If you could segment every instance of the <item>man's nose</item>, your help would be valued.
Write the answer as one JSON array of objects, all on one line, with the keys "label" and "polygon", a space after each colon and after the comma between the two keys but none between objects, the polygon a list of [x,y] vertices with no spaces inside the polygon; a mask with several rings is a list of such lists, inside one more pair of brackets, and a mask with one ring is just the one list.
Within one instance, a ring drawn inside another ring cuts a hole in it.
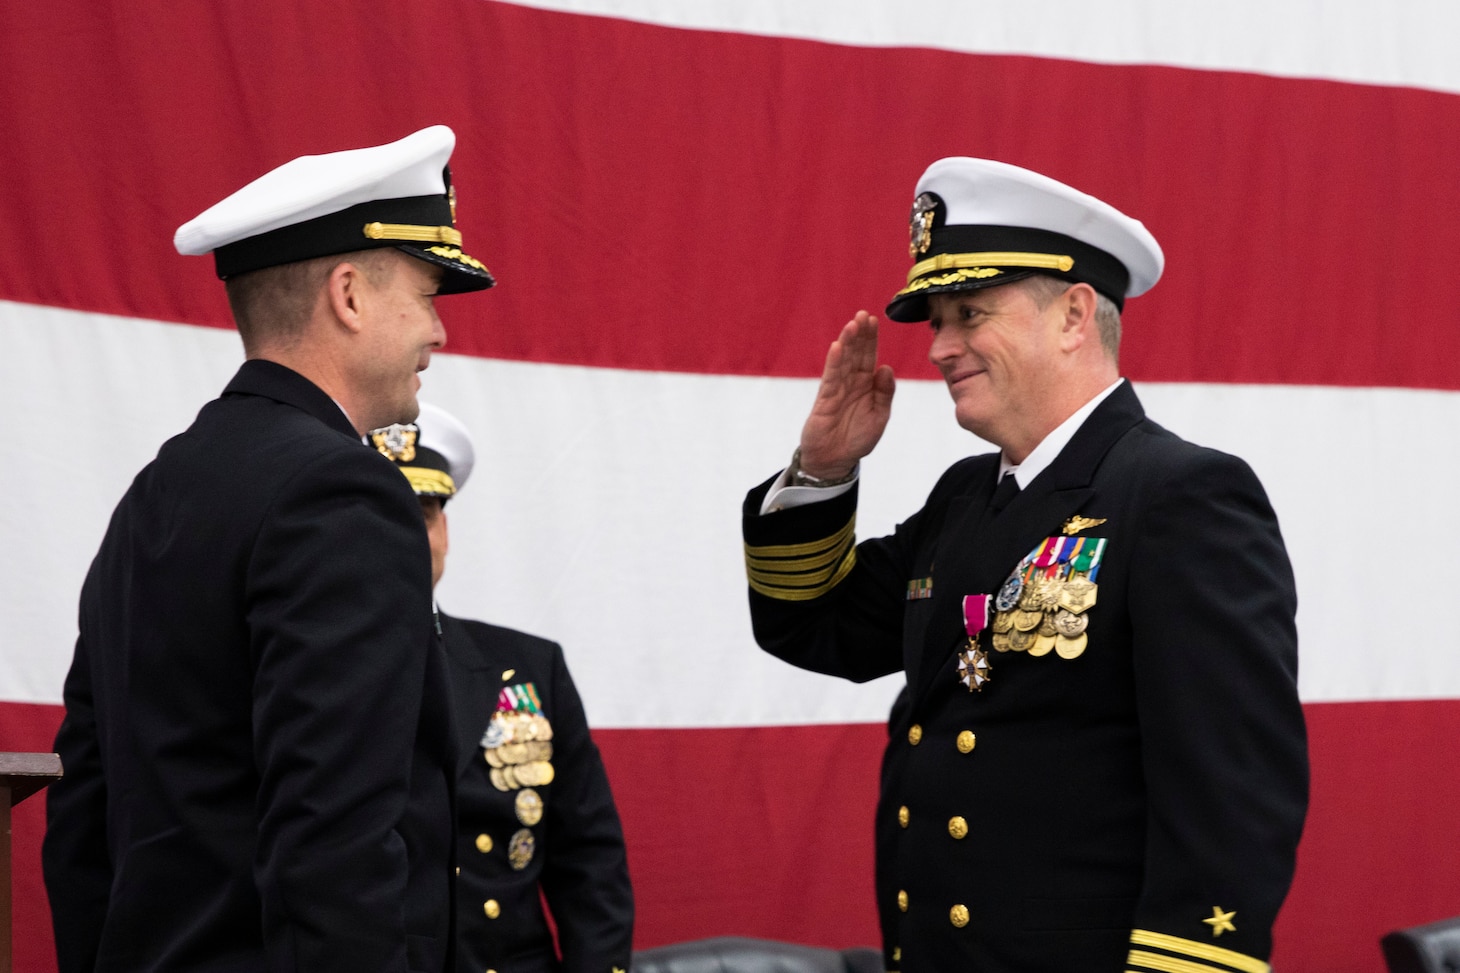
[{"label": "man's nose", "polygon": [[934,331],[928,354],[929,360],[935,365],[940,365],[955,358],[958,352],[958,344],[950,333],[950,329],[942,328]]}]

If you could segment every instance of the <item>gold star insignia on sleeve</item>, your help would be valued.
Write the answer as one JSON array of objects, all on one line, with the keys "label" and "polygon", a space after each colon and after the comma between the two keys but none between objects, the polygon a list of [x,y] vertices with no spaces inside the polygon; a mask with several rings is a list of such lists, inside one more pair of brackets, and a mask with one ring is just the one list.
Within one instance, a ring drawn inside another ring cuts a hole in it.
[{"label": "gold star insignia on sleeve", "polygon": [[1219,906],[1213,906],[1213,917],[1202,919],[1203,922],[1212,926],[1213,936],[1218,937],[1225,931],[1235,932],[1236,930],[1231,920],[1235,917],[1235,910],[1228,912],[1223,912]]}]

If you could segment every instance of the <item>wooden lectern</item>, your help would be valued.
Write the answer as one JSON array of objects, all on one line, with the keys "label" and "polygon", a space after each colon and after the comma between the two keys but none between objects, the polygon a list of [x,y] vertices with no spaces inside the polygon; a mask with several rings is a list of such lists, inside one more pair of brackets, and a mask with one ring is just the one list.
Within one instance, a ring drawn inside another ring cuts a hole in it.
[{"label": "wooden lectern", "polygon": [[0,753],[0,825],[3,825],[0,843],[0,973],[12,973],[12,890],[11,867],[11,808],[61,776],[62,769],[59,757],[53,753]]}]

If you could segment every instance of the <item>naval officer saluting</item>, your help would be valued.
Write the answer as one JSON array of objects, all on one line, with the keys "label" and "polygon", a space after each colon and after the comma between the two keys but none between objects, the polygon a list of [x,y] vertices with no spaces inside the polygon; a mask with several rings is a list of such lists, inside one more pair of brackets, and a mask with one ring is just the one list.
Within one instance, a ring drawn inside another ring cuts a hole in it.
[{"label": "naval officer saluting", "polygon": [[431,625],[430,551],[416,498],[391,464],[360,441],[366,430],[415,417],[419,372],[446,340],[434,303],[439,295],[491,287],[487,268],[462,250],[446,163],[456,141],[450,129],[436,125],[388,145],[296,159],[262,176],[177,230],[176,246],[185,255],[213,252],[248,358],[222,393],[139,474],[117,507],[82,590],[76,651],[64,688],[66,714],[55,743],[66,773],[50,792],[43,861],[61,972],[171,970],[448,971],[451,949],[454,747],[443,654]]},{"label": "naval officer saluting", "polygon": [[1308,794],[1305,730],[1296,688],[1295,585],[1274,513],[1257,478],[1241,459],[1185,442],[1149,420],[1118,366],[1121,308],[1160,277],[1164,255],[1145,227],[1103,202],[1037,173],[984,159],[949,158],[933,163],[917,184],[911,222],[912,271],[886,311],[892,320],[931,322],[930,358],[946,379],[959,425],[1000,449],[955,463],[893,536],[854,543],[858,461],[875,447],[889,417],[894,386],[890,367],[876,364],[876,319],[859,312],[830,347],[820,389],[790,468],[750,492],[743,513],[752,624],[764,649],[800,667],[861,681],[904,670],[909,694],[896,710],[877,819],[877,896],[890,971],[1260,973],[1267,970],[1272,924],[1289,887]]}]

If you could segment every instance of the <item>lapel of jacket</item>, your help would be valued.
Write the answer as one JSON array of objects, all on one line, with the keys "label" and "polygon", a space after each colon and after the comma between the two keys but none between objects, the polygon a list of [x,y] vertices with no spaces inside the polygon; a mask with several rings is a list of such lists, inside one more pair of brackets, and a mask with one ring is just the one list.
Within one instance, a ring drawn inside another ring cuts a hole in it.
[{"label": "lapel of jacket", "polygon": [[487,645],[473,638],[471,631],[464,623],[441,612],[442,638],[450,666],[451,691],[458,738],[458,774],[467,770],[473,760],[483,760],[480,741],[492,714],[501,685],[499,669],[495,668]]},{"label": "lapel of jacket", "polygon": [[342,409],[322,390],[305,377],[283,365],[261,359],[253,359],[245,362],[221,394],[245,394],[262,396],[299,409],[313,416],[331,428],[356,440],[361,439]]},{"label": "lapel of jacket", "polygon": [[[1143,410],[1128,380],[1116,389],[1092,413],[1052,463],[995,517],[988,514],[987,503],[996,483],[997,461],[970,496],[953,501],[934,571],[935,604],[915,676],[908,672],[916,701],[940,678],[952,684],[958,651],[967,641],[961,609],[965,594],[995,594],[1018,562],[1045,538],[1059,533],[1065,520],[1078,513],[1094,492],[1091,483],[1100,463],[1117,440],[1144,418]],[[987,633],[980,642],[988,650]]]}]

